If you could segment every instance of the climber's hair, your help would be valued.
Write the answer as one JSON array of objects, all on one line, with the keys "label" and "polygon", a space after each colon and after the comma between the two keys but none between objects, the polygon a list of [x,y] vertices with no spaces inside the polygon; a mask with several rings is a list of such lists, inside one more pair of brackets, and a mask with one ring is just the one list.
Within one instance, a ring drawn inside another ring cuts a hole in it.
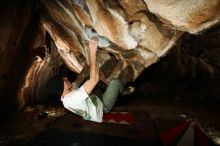
[{"label": "climber's hair", "polygon": [[63,64],[60,68],[60,71],[59,76],[62,77],[66,77],[72,82],[76,80],[77,78],[77,74],[73,72],[64,64],[64,66]]}]

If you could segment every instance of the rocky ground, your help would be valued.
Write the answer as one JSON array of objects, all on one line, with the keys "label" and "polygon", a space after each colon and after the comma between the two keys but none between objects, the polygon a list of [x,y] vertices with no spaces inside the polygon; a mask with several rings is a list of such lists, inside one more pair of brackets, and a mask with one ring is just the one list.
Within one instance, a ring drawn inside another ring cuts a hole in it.
[{"label": "rocky ground", "polygon": [[[168,119],[177,120],[185,118],[199,124],[203,130],[216,144],[220,144],[220,112],[218,109],[217,105],[212,104],[212,105],[193,103],[185,101],[178,99],[172,100],[152,99],[148,99],[138,98],[134,96],[128,96],[126,97],[120,97],[116,106],[114,110],[119,111],[146,111],[149,113],[151,120],[158,119]],[[0,145],[29,145],[30,143],[39,133],[47,131],[49,126],[55,122],[57,118],[62,118],[62,116],[70,113],[64,109],[61,103],[53,102],[31,107],[26,107],[17,112],[10,115],[5,119],[1,120],[0,137]]]}]

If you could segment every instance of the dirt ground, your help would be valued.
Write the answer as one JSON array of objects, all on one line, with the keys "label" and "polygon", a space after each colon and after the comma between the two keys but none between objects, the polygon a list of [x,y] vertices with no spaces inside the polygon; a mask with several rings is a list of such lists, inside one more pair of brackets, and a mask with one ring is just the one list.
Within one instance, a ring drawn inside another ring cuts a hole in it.
[{"label": "dirt ground", "polygon": [[[126,97],[120,97],[114,109],[116,111],[146,111],[149,113],[151,120],[158,119],[171,119],[176,120],[181,119],[186,119],[194,122],[200,125],[203,130],[207,136],[213,140],[215,144],[220,145],[220,111],[218,105],[212,104],[211,105],[194,103],[188,101],[178,100],[157,100],[141,98],[132,97],[131,95]],[[63,108],[61,103],[55,102],[51,102],[39,105],[32,107],[28,106],[10,115],[6,119],[1,120],[0,137],[0,145],[27,145],[38,135],[43,131],[47,131],[49,125],[55,122],[56,120],[69,112]]]}]

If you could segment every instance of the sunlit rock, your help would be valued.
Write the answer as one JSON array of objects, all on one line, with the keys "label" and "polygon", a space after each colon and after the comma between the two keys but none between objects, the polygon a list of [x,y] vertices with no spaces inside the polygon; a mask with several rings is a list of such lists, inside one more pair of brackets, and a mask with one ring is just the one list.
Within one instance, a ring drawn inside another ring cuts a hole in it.
[{"label": "sunlit rock", "polygon": [[168,25],[174,29],[179,29],[177,30],[185,31],[191,33],[198,33],[220,22],[220,0],[210,0],[212,1],[204,0],[144,0],[148,7],[149,11],[155,14],[162,21],[167,25]]},{"label": "sunlit rock", "polygon": [[121,78],[125,84],[133,81],[140,75],[142,71],[150,65],[158,61],[160,57],[165,55],[174,44],[182,33],[173,29],[165,27],[161,21],[149,12],[145,3],[139,0],[125,1],[101,1],[97,0],[79,1],[68,1],[66,0],[62,1],[42,0],[42,18],[43,26],[47,32],[48,31],[55,43],[58,49],[58,51],[68,66],[75,72],[80,72],[85,63],[88,61],[88,41],[93,36],[97,36],[99,40],[98,44],[100,49],[98,52],[98,60],[105,78],[109,81],[113,78]]},{"label": "sunlit rock", "polygon": [[[24,105],[29,104],[33,105],[40,102],[44,101],[47,96],[47,90],[45,86],[47,82],[47,80],[53,76],[54,76],[60,72],[60,68],[63,64],[63,62],[61,58],[56,49],[51,49],[50,52],[48,48],[44,48],[44,53],[45,53],[44,57],[40,56],[36,56],[27,73],[25,76],[25,81],[22,86],[22,87],[19,92],[18,99],[18,103],[19,107],[23,107]],[[52,45],[54,45],[52,42],[51,46],[55,48],[57,47]]]}]

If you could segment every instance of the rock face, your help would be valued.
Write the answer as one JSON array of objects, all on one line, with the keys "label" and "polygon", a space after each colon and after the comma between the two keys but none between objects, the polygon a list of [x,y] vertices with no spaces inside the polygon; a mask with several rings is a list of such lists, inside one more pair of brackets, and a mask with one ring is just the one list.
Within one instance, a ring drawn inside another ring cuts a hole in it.
[{"label": "rock face", "polygon": [[6,111],[14,110],[17,105],[18,107],[17,101],[18,101],[16,93],[20,90],[21,86],[20,86],[23,81],[24,83],[24,78],[27,68],[29,68],[32,62],[32,53],[30,48],[32,47],[33,39],[35,32],[38,19],[34,14],[36,9],[35,8],[35,2],[27,1],[26,0],[22,1],[19,0],[15,1],[8,0],[10,1],[0,1],[0,17],[1,21],[0,28],[1,35],[0,36],[0,78],[0,96],[1,94],[0,103],[0,114],[6,114]]},{"label": "rock face", "polygon": [[58,49],[58,51],[68,66],[75,72],[80,72],[88,59],[87,50],[88,45],[87,42],[94,35],[99,37],[99,49],[98,53],[99,63],[101,66],[101,70],[108,81],[114,78],[121,78],[125,84],[133,81],[140,75],[142,71],[150,65],[158,61],[159,58],[165,55],[182,33],[174,29],[166,27],[159,19],[149,12],[146,4],[142,0],[118,1],[101,1],[97,0],[79,1],[68,1],[66,0],[62,1],[42,0],[42,22],[43,26],[53,39]]},{"label": "rock face", "polygon": [[138,95],[145,96],[146,98],[163,99],[186,99],[207,104],[212,102],[219,103],[220,101],[220,81],[220,46],[219,42],[220,38],[220,25],[202,34],[197,35],[187,34],[187,33],[182,36],[180,41],[178,41],[178,45],[174,46],[171,51],[156,64],[153,65],[146,69],[138,78],[135,82],[136,89]]},{"label": "rock face", "polygon": [[124,82],[126,84],[133,81],[141,74],[144,69],[158,61],[163,56],[167,53],[184,31],[192,33],[198,33],[218,23],[220,19],[220,9],[219,0],[213,0],[211,3],[205,0],[195,1],[191,0],[187,1],[181,0],[156,1],[146,0],[124,0],[116,1],[108,0],[104,1],[100,0],[92,0],[82,1],[78,0],[74,1],[62,0],[42,0],[42,23],[44,28],[50,35],[54,41],[62,58],[63,58],[66,64],[75,72],[80,72],[88,59],[87,52],[87,43],[90,38],[95,35],[99,37],[99,47],[98,56],[102,71],[108,81],[114,78],[121,78]]},{"label": "rock face", "polygon": [[[220,19],[220,0],[165,0],[105,0],[41,0],[37,3],[33,1],[11,0],[1,14],[3,22],[0,26],[0,30],[5,37],[1,37],[1,62],[0,66],[1,72],[1,92],[9,92],[18,93],[17,105],[22,106],[26,104],[39,102],[42,97],[46,96],[44,86],[47,80],[59,71],[60,66],[65,63],[73,72],[79,73],[88,61],[88,41],[93,36],[97,36],[99,39],[98,43],[99,49],[97,53],[99,63],[105,80],[109,81],[113,78],[120,78],[126,84],[135,81],[145,69],[159,61],[162,57],[166,56],[171,49],[176,49],[177,57],[179,52],[177,48],[182,46],[180,41],[184,33],[199,34],[219,23]],[[6,89],[16,77],[16,85],[10,89]],[[210,55],[207,46],[206,50],[209,57],[203,60],[214,60]],[[212,70],[213,66],[208,63],[206,69]],[[6,20],[8,15],[13,16],[13,20]],[[15,77],[12,70],[20,73]],[[21,59],[20,63],[16,61],[17,56]],[[11,101],[1,102],[3,104]],[[39,13],[34,12],[39,9]],[[180,64],[181,69],[185,70]],[[36,17],[40,14],[40,18]],[[195,57],[193,60],[199,59]],[[189,60],[189,57],[184,58]],[[15,96],[14,94],[9,96]]]},{"label": "rock face", "polygon": [[206,1],[208,0],[144,0],[148,7],[150,12],[154,13],[158,18],[166,24],[169,25],[175,29],[188,32],[193,34],[198,33],[214,25],[219,22],[220,16],[220,1],[218,0]]}]

